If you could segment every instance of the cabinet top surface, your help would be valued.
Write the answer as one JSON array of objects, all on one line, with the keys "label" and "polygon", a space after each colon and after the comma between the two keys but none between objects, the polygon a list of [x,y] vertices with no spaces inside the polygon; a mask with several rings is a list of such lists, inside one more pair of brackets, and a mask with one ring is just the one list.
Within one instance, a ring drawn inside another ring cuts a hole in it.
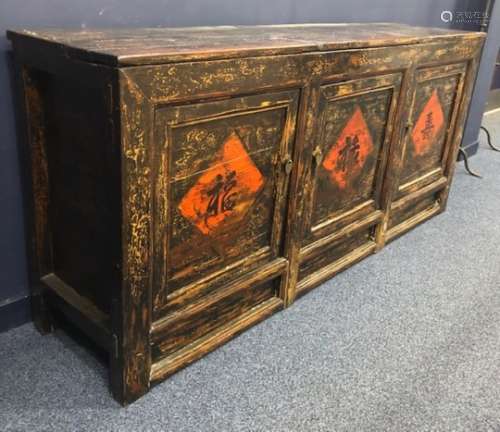
[{"label": "cabinet top surface", "polygon": [[36,48],[59,49],[65,56],[86,61],[120,66],[167,63],[172,62],[267,55],[288,54],[316,51],[411,44],[440,41],[455,37],[477,37],[481,33],[437,28],[417,27],[393,23],[347,23],[343,24],[306,24],[284,25],[169,28],[57,29],[53,28],[39,29],[17,29],[6,32],[12,41],[20,40],[34,44]]}]

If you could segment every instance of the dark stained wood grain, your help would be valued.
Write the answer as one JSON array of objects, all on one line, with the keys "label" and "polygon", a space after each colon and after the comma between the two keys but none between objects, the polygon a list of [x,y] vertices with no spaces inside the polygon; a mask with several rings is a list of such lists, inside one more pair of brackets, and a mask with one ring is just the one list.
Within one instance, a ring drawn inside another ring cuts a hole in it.
[{"label": "dark stained wood grain", "polygon": [[123,278],[121,295],[119,299],[121,317],[120,348],[122,363],[122,393],[120,397],[122,402],[128,403],[138,398],[148,390],[151,362],[149,338],[149,332],[151,325],[151,286],[152,246],[151,242],[152,218],[151,208],[152,202],[151,175],[152,129],[150,125],[153,117],[152,108],[147,102],[147,98],[125,73],[120,72],[119,82],[120,86],[121,168],[123,185],[122,210],[122,239],[123,256],[122,272]]},{"label": "dark stained wood grain", "polygon": [[31,196],[27,200],[27,226],[29,265],[29,273],[31,296],[31,310],[32,318],[37,329],[43,334],[52,331],[54,326],[46,295],[46,288],[41,282],[40,278],[52,270],[52,247],[50,237],[50,228],[48,218],[48,204],[49,178],[47,156],[45,106],[43,98],[43,75],[23,65],[16,54],[16,66],[19,100],[18,104],[20,124],[19,137],[24,161],[27,166],[25,170],[26,176],[25,185]]},{"label": "dark stained wood grain", "polygon": [[154,385],[295,300],[319,284],[381,248],[391,240],[445,209],[446,203],[484,34],[421,28],[387,23],[160,29],[63,30],[53,29],[9,31],[23,84],[24,130],[30,150],[33,204],[33,273],[34,315],[41,330],[50,328],[50,308],[58,309],[109,351],[112,395],[123,405],[134,401]]},{"label": "dark stained wood grain", "polygon": [[54,47],[77,59],[115,65],[134,65],[196,60],[264,55],[293,54],[314,51],[326,51],[338,49],[361,48],[425,43],[432,41],[440,42],[457,36],[468,37],[465,31],[434,28],[414,27],[402,24],[387,23],[371,24],[351,23],[349,24],[307,24],[285,25],[248,26],[193,27],[189,28],[89,29],[78,30],[48,29],[13,30],[8,33],[9,37],[32,38]]},{"label": "dark stained wood grain", "polygon": [[172,354],[152,364],[151,373],[151,383],[154,384],[166,378],[180,369],[187,366],[231,339],[250,327],[265,319],[274,313],[282,309],[284,305],[281,299],[272,297],[247,311],[235,319],[210,332],[193,343],[188,345]]},{"label": "dark stained wood grain", "polygon": [[78,85],[65,77],[51,76],[46,82],[47,124],[47,157],[50,174],[49,188],[50,192],[49,209],[52,232],[51,237],[54,273],[92,302],[105,313],[109,313],[111,306],[110,288],[120,283],[120,275],[116,267],[120,259],[120,226],[115,222],[119,214],[120,203],[119,157],[119,149],[108,144],[111,138],[108,120],[108,105],[105,93],[98,87]]}]

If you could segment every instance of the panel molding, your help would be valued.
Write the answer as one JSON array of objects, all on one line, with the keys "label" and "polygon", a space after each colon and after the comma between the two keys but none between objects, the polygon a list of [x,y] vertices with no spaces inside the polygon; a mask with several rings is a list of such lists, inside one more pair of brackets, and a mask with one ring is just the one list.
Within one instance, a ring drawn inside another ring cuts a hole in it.
[{"label": "panel molding", "polygon": [[297,285],[297,289],[298,295],[302,295],[309,291],[313,288],[359,261],[365,257],[376,251],[376,243],[371,241],[359,247],[337,260],[300,280]]},{"label": "panel molding", "polygon": [[328,247],[334,243],[340,241],[357,232],[375,225],[382,220],[384,213],[379,210],[375,210],[367,216],[327,235],[322,237],[315,241],[303,247],[300,252],[300,261],[301,263],[320,254],[326,247]]},{"label": "panel molding", "polygon": [[234,320],[220,327],[199,339],[170,355],[152,364],[150,378],[152,383],[162,380],[188,365],[227,342],[241,332],[263,320],[284,307],[283,299],[273,297],[250,310]]},{"label": "panel molding", "polygon": [[227,284],[214,295],[208,298],[202,297],[195,301],[185,305],[162,318],[153,322],[151,330],[152,338],[152,342],[158,342],[161,338],[162,333],[168,330],[169,325],[179,317],[183,317],[187,314],[190,314],[218,301],[248,287],[248,286],[261,283],[279,276],[287,270],[288,264],[287,259],[280,258],[264,267]]},{"label": "panel molding", "polygon": [[440,202],[435,202],[434,204],[420,212],[410,218],[405,220],[399,224],[390,229],[386,233],[386,237],[388,241],[392,240],[408,231],[428,219],[437,214],[441,211]]},{"label": "panel molding", "polygon": [[432,182],[436,181],[443,176],[443,171],[442,167],[437,167],[432,170],[420,176],[401,185],[399,189],[401,193],[407,194],[412,192],[422,186]]}]

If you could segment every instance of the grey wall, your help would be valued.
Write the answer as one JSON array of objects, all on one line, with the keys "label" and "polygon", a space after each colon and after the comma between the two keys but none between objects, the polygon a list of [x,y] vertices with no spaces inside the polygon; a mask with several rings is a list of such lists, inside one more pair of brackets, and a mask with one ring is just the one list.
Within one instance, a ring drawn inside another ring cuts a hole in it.
[{"label": "grey wall", "polygon": [[[61,27],[146,26],[184,26],[207,25],[292,23],[303,22],[359,22],[392,21],[418,25],[447,27],[457,24],[441,22],[441,10],[457,11],[482,9],[484,2],[480,0],[475,2],[448,0],[352,0],[341,2],[326,0],[257,0],[253,1],[233,0],[153,0],[147,1],[111,0],[0,0],[0,248],[0,307],[28,295],[24,242],[21,189],[11,92],[9,84],[6,52],[9,46],[4,36],[6,28],[52,26]],[[481,108],[475,111],[480,115]]]}]

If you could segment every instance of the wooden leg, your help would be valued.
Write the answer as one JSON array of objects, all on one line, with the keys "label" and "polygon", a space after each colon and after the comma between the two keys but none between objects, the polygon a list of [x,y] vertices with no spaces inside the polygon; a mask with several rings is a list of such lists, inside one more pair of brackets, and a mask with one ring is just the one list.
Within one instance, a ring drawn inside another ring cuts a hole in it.
[{"label": "wooden leg", "polygon": [[[150,318],[147,310],[143,309],[141,313],[137,314],[130,305],[127,297],[122,304],[114,301],[112,315],[112,328],[110,354],[110,382],[112,394],[117,401],[124,406],[134,401],[149,391],[150,385],[150,373],[151,365],[150,342],[149,335],[143,330],[150,327]],[[120,307],[125,307],[130,314],[121,312]]]},{"label": "wooden leg", "polygon": [[31,302],[31,311],[32,317],[34,324],[38,331],[42,334],[47,334],[52,332],[55,327],[54,322],[48,303],[46,296],[42,287],[37,287],[36,291],[32,289]]},{"label": "wooden leg", "polygon": [[154,114],[152,106],[145,110],[145,101],[142,94],[123,73],[120,82],[123,107],[120,111],[121,120],[115,123],[124,125],[121,146],[125,159],[122,172],[124,184],[122,200],[122,229],[123,255],[121,285],[116,287],[113,296],[112,325],[112,337],[115,341],[116,347],[115,354],[112,358],[111,384],[115,398],[124,405],[132,402],[149,391],[151,363],[150,331],[151,327],[151,281],[149,276],[151,267],[151,247],[150,242],[152,225],[151,208],[152,199],[151,188],[138,186],[147,184],[150,180],[149,154],[150,150],[142,137],[149,135],[143,128],[153,122]]}]

